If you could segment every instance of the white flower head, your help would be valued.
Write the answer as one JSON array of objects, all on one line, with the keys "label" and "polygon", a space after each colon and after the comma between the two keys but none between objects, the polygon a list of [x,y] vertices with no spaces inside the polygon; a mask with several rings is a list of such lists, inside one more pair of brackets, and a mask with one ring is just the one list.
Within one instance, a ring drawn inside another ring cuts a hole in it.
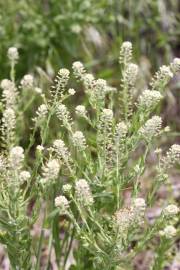
[{"label": "white flower head", "polygon": [[126,82],[131,86],[133,86],[135,83],[137,78],[138,72],[138,66],[135,64],[132,63],[128,64],[128,65],[125,71],[125,76],[124,74]]},{"label": "white flower head", "polygon": [[171,64],[171,68],[174,73],[178,72],[179,70],[180,72],[180,58],[174,58],[173,62]]},{"label": "white flower head", "polygon": [[103,115],[101,115],[104,120],[107,121],[111,121],[113,117],[113,111],[110,109],[103,109],[102,114]]},{"label": "white flower head", "polygon": [[129,63],[131,61],[132,57],[132,43],[128,41],[124,41],[126,42],[123,42],[120,49],[120,53],[119,62],[125,64]]},{"label": "white flower head", "polygon": [[162,127],[162,121],[161,117],[157,116],[153,116],[151,119],[147,120],[147,121],[143,127],[141,127],[139,131],[141,135],[145,136],[147,139],[158,135]]},{"label": "white flower head", "polygon": [[21,171],[19,175],[20,181],[22,183],[27,182],[30,178],[31,176],[29,172],[27,171]]},{"label": "white flower head", "polygon": [[160,235],[165,237],[169,239],[174,238],[172,237],[176,236],[176,233],[177,231],[175,227],[171,225],[169,225],[165,227],[164,230],[160,231],[159,233]]},{"label": "white flower head", "polygon": [[57,83],[58,86],[58,83],[61,88],[65,88],[65,87],[67,84],[70,76],[70,72],[69,70],[65,68],[61,68],[58,73],[57,77],[55,79],[56,84]]},{"label": "white flower head", "polygon": [[3,90],[2,94],[3,100],[6,104],[6,108],[13,108],[16,103],[17,91],[15,84],[11,80],[5,79],[4,78],[1,82],[1,87]]},{"label": "white flower head", "polygon": [[126,124],[124,123],[126,122],[119,122],[116,126],[116,131],[115,129],[116,133],[116,138],[119,139],[124,138],[126,135],[128,131],[128,128]]},{"label": "white flower head", "polygon": [[72,185],[70,184],[64,184],[62,188],[62,189],[65,194],[69,194],[70,193],[72,189]]},{"label": "white flower head", "polygon": [[176,205],[172,204],[168,205],[168,206],[164,208],[163,213],[164,211],[164,215],[169,216],[177,215],[179,213],[179,209]]},{"label": "white flower head", "polygon": [[52,146],[53,151],[57,154],[58,158],[63,162],[65,161],[66,164],[70,162],[71,162],[71,157],[70,153],[63,140],[59,139],[55,140],[53,143],[53,148]]},{"label": "white flower head", "polygon": [[85,179],[79,179],[75,184],[75,195],[76,193],[77,200],[81,201],[84,205],[92,205],[94,200],[93,199],[91,191],[89,185]]},{"label": "white flower head", "polygon": [[180,161],[180,145],[176,144],[175,144],[171,146],[166,155],[163,159],[162,157],[162,162],[166,168],[168,168],[172,167],[175,163],[179,163]]},{"label": "white flower head", "polygon": [[4,126],[8,131],[12,131],[15,127],[16,122],[16,118],[14,110],[10,108],[8,108],[3,112],[3,116],[2,121]]},{"label": "white flower head", "polygon": [[132,208],[121,208],[123,209],[119,209],[115,214],[115,219],[116,225],[119,229],[122,233],[123,232],[127,231],[134,219],[134,213]]},{"label": "white flower head", "polygon": [[82,105],[78,105],[75,109],[75,111],[78,116],[85,117],[87,113],[85,106]]},{"label": "white flower head", "polygon": [[144,90],[139,98],[139,104],[140,106],[148,109],[154,106],[156,106],[163,97],[160,93],[159,91],[153,90]]},{"label": "white flower head", "polygon": [[48,113],[48,109],[46,104],[41,104],[38,108],[36,112],[36,116],[35,120],[40,120],[44,119],[47,115]]},{"label": "white flower head", "polygon": [[68,91],[68,94],[73,96],[74,94],[75,96],[76,91],[72,88],[71,87]]},{"label": "white flower head", "polygon": [[86,92],[87,91],[88,92],[92,90],[93,90],[94,82],[95,80],[93,75],[88,73],[87,73],[82,76],[84,77],[82,77]]},{"label": "white flower head", "polygon": [[66,106],[67,105],[62,104],[59,104],[56,109],[56,113],[58,118],[59,118],[60,121],[63,121],[63,123],[69,123],[71,121],[71,117],[69,112]]},{"label": "white flower head", "polygon": [[82,79],[84,74],[85,74],[85,69],[83,65],[80,61],[77,61],[73,63],[72,67],[74,76],[78,79]]},{"label": "white flower head", "polygon": [[81,150],[85,150],[86,146],[86,140],[84,134],[80,131],[76,131],[72,136],[72,141],[74,146],[79,148]]},{"label": "white flower head", "polygon": [[145,198],[135,198],[133,202],[133,207],[134,205],[135,209],[137,209],[141,211],[144,211],[146,207],[146,203],[144,199]]},{"label": "white flower head", "polygon": [[59,208],[61,212],[59,213],[62,214],[66,214],[69,207],[69,202],[66,198],[66,197],[62,195],[55,198],[55,206]]},{"label": "white flower head", "polygon": [[2,172],[6,171],[7,162],[6,158],[2,155],[0,155],[0,173],[4,173]]},{"label": "white flower head", "polygon": [[55,159],[50,159],[52,160],[49,160],[43,168],[43,177],[46,181],[49,180],[53,180],[57,178],[59,173],[60,167],[59,161]]},{"label": "white flower head", "polygon": [[34,84],[34,78],[31,74],[28,74],[24,75],[24,76],[22,80],[21,79],[21,84],[23,88],[32,89]]},{"label": "white flower head", "polygon": [[23,148],[19,146],[16,146],[14,147],[10,150],[9,159],[10,164],[11,168],[17,168],[21,167],[22,163],[24,159],[24,150]]},{"label": "white flower head", "polygon": [[15,47],[10,47],[8,50],[7,54],[10,61],[17,61],[19,57],[18,49]]},{"label": "white flower head", "polygon": [[167,66],[163,65],[156,73],[153,79],[152,80],[151,84],[152,88],[152,90],[157,90],[157,91],[161,90],[166,86],[173,76],[173,74],[169,66]]}]

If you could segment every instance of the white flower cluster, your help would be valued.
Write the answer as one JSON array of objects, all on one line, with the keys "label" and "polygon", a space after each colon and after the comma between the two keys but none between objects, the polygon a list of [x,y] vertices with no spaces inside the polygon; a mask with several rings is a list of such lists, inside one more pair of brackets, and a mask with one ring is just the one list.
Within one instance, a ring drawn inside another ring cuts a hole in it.
[{"label": "white flower cluster", "polygon": [[112,121],[113,117],[113,111],[110,109],[103,109],[102,113],[101,114],[101,121],[104,122],[108,121]]},{"label": "white flower cluster", "polygon": [[176,205],[172,204],[168,205],[168,206],[164,208],[163,212],[165,216],[170,216],[177,215],[179,213],[179,209]]},{"label": "white flower cluster", "polygon": [[56,113],[59,120],[63,122],[63,123],[65,126],[68,122],[70,125],[71,119],[70,114],[66,106],[67,105],[61,104],[59,104],[56,109]]},{"label": "white flower cluster", "polygon": [[36,120],[36,122],[41,120],[45,118],[46,117],[48,113],[48,109],[46,105],[45,104],[41,104],[38,108],[36,112],[36,116],[34,120],[35,122]]},{"label": "white flower cluster", "polygon": [[97,138],[98,146],[101,146],[103,152],[104,151],[108,151],[109,148],[109,151],[112,147],[112,131],[113,115],[113,111],[110,109],[103,109],[100,115],[100,117],[98,125],[98,131]]},{"label": "white flower cluster", "polygon": [[99,79],[95,81],[94,80],[93,91],[90,93],[94,94],[94,98],[99,100],[103,100],[105,96],[107,88],[107,84],[105,80],[103,79]]},{"label": "white flower cluster", "polygon": [[126,42],[123,42],[120,49],[120,53],[119,62],[123,64],[126,64],[130,62],[132,58],[132,43],[128,41],[124,41]]},{"label": "white flower cluster", "polygon": [[116,225],[120,231],[120,232],[124,232],[128,230],[128,229],[131,225],[131,224],[134,220],[134,213],[131,207],[129,208],[123,208],[119,210],[115,213],[115,219]]},{"label": "white flower cluster", "polygon": [[68,94],[72,96],[75,95],[76,91],[72,88],[71,88],[69,89],[68,90]]},{"label": "white flower cluster", "polygon": [[138,198],[134,199],[132,206],[123,208],[119,210],[115,213],[115,221],[117,226],[121,233],[122,232],[127,232],[130,227],[136,224],[140,225],[144,223],[144,215],[146,207],[146,204],[144,199],[142,198]]},{"label": "white flower cluster", "polygon": [[125,138],[126,135],[128,131],[128,129],[127,125],[123,122],[119,122],[116,126],[115,131],[115,135],[116,139],[119,139],[117,140]]},{"label": "white flower cluster", "polygon": [[161,117],[157,116],[153,116],[151,119],[147,120],[147,121],[144,126],[140,128],[139,133],[143,136],[147,138],[147,139],[158,135],[162,127],[162,121]]},{"label": "white flower cluster", "polygon": [[8,109],[4,110],[3,115],[2,121],[3,125],[2,130],[3,128],[3,135],[7,134],[7,136],[11,136],[11,133],[12,135],[14,129],[15,129],[16,122],[16,118],[14,110],[10,108],[6,108]]},{"label": "white flower cluster", "polygon": [[65,160],[69,160],[70,158],[70,154],[67,147],[65,145],[64,141],[60,139],[56,140],[53,143],[53,147],[52,147],[53,149],[60,159]]},{"label": "white flower cluster", "polygon": [[180,162],[180,145],[176,144],[172,145],[164,158],[161,159],[163,160],[161,160],[163,164],[166,167],[164,168],[169,168],[176,163]]},{"label": "white flower cluster", "polygon": [[130,86],[134,86],[135,83],[137,78],[138,72],[138,66],[135,64],[132,63],[128,64],[126,70],[125,68],[124,79],[128,84]]},{"label": "white flower cluster", "polygon": [[18,60],[19,56],[19,55],[18,51],[16,47],[10,47],[8,50],[7,55],[10,61],[14,62]]},{"label": "white flower cluster", "polygon": [[52,160],[49,160],[43,168],[43,176],[42,183],[44,183],[45,181],[45,183],[49,180],[55,180],[58,176],[60,168],[60,166],[59,161],[55,159],[50,159]]},{"label": "white flower cluster", "polygon": [[88,73],[86,73],[85,75],[84,73],[82,80],[83,78],[83,82],[85,89],[85,91],[90,94],[91,94],[91,90],[93,90],[94,82],[95,80],[93,75]]},{"label": "white flower cluster", "polygon": [[173,72],[175,73],[179,71],[180,71],[180,58],[175,58],[171,64],[170,66]]},{"label": "white flower cluster", "polygon": [[139,98],[139,106],[143,108],[150,109],[158,104],[159,102],[163,97],[160,93],[159,91],[153,90],[147,90],[143,91]]},{"label": "white flower cluster", "polygon": [[0,173],[3,174],[6,170],[7,165],[7,161],[5,157],[2,155],[0,155]]},{"label": "white flower cluster", "polygon": [[77,200],[78,200],[84,205],[89,206],[87,205],[92,205],[94,201],[93,198],[89,185],[85,179],[79,179],[75,184],[75,192]]},{"label": "white flower cluster", "polygon": [[28,181],[29,180],[31,176],[29,172],[27,171],[21,171],[19,175],[20,181],[22,185],[23,183]]},{"label": "white flower cluster", "polygon": [[139,212],[144,211],[145,211],[146,207],[146,203],[144,199],[145,198],[135,198],[133,202],[133,206],[135,210],[136,208]]},{"label": "white flower cluster", "polygon": [[159,232],[160,236],[163,236],[167,238],[168,239],[170,239],[174,237],[175,235],[176,237],[176,233],[177,231],[175,227],[171,225],[166,226],[163,230],[162,230]]},{"label": "white flower cluster", "polygon": [[87,112],[85,106],[81,105],[77,105],[79,106],[76,106],[75,111],[76,114],[81,117],[86,117]]},{"label": "white flower cluster", "polygon": [[21,84],[23,88],[28,89],[32,89],[34,85],[34,79],[32,75],[31,74],[28,74],[24,75],[24,76],[22,80],[21,79]]},{"label": "white flower cluster", "polygon": [[64,88],[65,88],[68,82],[70,74],[70,71],[68,69],[64,68],[63,68],[59,70],[58,74],[55,79],[55,82],[59,87]]},{"label": "white flower cluster", "polygon": [[63,192],[63,193],[68,194],[71,192],[72,188],[73,187],[69,184],[64,184],[62,188]]},{"label": "white flower cluster", "polygon": [[77,61],[73,63],[72,67],[74,76],[78,79],[82,79],[84,74],[85,74],[85,69],[83,65],[80,61]]},{"label": "white flower cluster", "polygon": [[164,66],[160,67],[159,71],[156,72],[155,76],[152,81],[151,83],[152,89],[152,90],[156,90],[158,91],[162,89],[169,82],[173,76],[173,74],[169,66],[162,65]]},{"label": "white flower cluster", "polygon": [[20,169],[22,165],[22,163],[24,159],[24,150],[23,148],[19,146],[17,146],[13,147],[10,151],[9,156],[9,164],[11,165],[9,165],[11,169]]},{"label": "white flower cluster", "polygon": [[78,148],[80,150],[85,150],[86,146],[86,140],[84,134],[80,131],[76,131],[72,136],[72,141],[74,146]]},{"label": "white flower cluster", "polygon": [[16,102],[17,94],[17,90],[15,84],[11,81],[7,79],[5,79],[1,81],[1,87],[3,90],[2,94],[3,100],[6,104],[6,108],[13,108],[15,106]]},{"label": "white flower cluster", "polygon": [[64,215],[62,214],[66,214],[69,207],[69,201],[67,200],[65,196],[62,195],[55,198],[55,206],[59,208],[61,212],[60,213],[60,214]]}]

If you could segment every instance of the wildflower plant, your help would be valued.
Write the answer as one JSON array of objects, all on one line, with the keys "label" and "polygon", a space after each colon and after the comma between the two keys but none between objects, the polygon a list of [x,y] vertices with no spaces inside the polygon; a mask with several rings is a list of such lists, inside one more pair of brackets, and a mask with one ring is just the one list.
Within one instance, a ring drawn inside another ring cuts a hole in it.
[{"label": "wildflower plant", "polygon": [[[54,251],[58,269],[66,269],[70,255],[74,255],[74,265],[72,269],[98,269],[105,268],[111,270],[125,269],[132,266],[134,257],[151,246],[154,256],[151,266],[153,270],[163,269],[167,252],[171,252],[177,233],[176,225],[179,208],[169,200],[166,205],[162,205],[161,214],[152,223],[148,220],[147,209],[153,206],[159,187],[167,182],[169,168],[180,162],[180,146],[175,144],[168,150],[166,155],[158,154],[159,161],[156,170],[156,175],[150,180],[151,184],[149,190],[144,194],[142,190],[142,183],[143,175],[147,168],[147,155],[152,149],[156,139],[167,131],[160,116],[153,114],[159,103],[163,98],[165,88],[175,72],[179,70],[179,63],[177,59],[167,67],[163,66],[155,75],[151,82],[148,90],[144,90],[135,102],[133,101],[138,73],[138,66],[132,62],[133,55],[131,42],[124,42],[120,48],[120,60],[122,77],[120,89],[111,88],[104,79],[96,79],[93,75],[88,73],[81,62],[75,62],[72,66],[72,78],[77,80],[76,89],[72,88],[71,72],[64,68],[59,70],[49,94],[40,93],[42,101],[32,119],[29,141],[29,145],[23,149],[20,145],[21,138],[16,138],[16,129],[19,120],[18,116],[23,106],[26,95],[23,91],[32,91],[32,96],[38,94],[31,89],[39,88],[32,75],[25,75],[20,82],[20,87],[15,86],[16,78],[1,81],[3,111],[1,129],[2,152],[0,158],[1,187],[0,204],[0,240],[5,246],[13,269],[40,269],[41,256],[43,246],[47,244],[48,250],[46,269],[50,269],[52,252]],[[73,109],[68,107],[70,97],[76,94],[78,87],[82,89],[87,97],[86,102],[78,105]],[[43,215],[40,234],[36,240],[31,233],[38,217],[42,211]],[[48,137],[52,132],[50,124],[55,120],[59,123],[57,136]],[[8,55],[9,59],[18,61],[17,50],[9,50]],[[131,199],[126,204],[124,192],[129,191]],[[45,227],[49,230],[48,240],[45,237]],[[38,146],[36,140],[37,130],[39,133]],[[156,246],[152,245],[153,241],[160,242]],[[7,98],[11,90],[11,99]]]}]

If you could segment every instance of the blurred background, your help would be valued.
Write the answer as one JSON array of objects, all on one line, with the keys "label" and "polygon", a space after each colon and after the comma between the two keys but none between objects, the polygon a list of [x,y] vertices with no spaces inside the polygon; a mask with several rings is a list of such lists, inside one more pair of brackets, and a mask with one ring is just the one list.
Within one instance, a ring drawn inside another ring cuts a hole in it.
[{"label": "blurred background", "polygon": [[121,42],[125,40],[130,40],[133,44],[136,58],[145,62],[151,70],[156,69],[159,65],[168,63],[174,56],[179,54],[180,22],[180,0],[98,0],[43,0],[39,1],[31,0],[0,0],[0,38],[1,42],[0,46],[1,76],[7,72],[6,52],[8,47],[16,45],[19,49],[21,57],[21,62],[18,66],[20,75],[39,66],[43,67],[49,74],[53,74],[58,69],[65,66],[69,67],[74,60],[80,60],[96,70],[103,66],[104,76],[109,77],[114,73],[112,67],[116,69],[117,57]]}]

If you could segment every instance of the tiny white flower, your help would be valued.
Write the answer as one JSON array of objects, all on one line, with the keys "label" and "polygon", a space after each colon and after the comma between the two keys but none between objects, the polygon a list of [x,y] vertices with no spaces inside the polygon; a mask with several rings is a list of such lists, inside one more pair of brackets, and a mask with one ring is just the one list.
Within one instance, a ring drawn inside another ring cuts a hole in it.
[{"label": "tiny white flower", "polygon": [[76,91],[72,88],[71,87],[68,91],[69,95],[75,95]]},{"label": "tiny white flower", "polygon": [[87,111],[86,110],[85,106],[81,105],[78,105],[75,109],[76,114],[82,117],[86,116]]}]

